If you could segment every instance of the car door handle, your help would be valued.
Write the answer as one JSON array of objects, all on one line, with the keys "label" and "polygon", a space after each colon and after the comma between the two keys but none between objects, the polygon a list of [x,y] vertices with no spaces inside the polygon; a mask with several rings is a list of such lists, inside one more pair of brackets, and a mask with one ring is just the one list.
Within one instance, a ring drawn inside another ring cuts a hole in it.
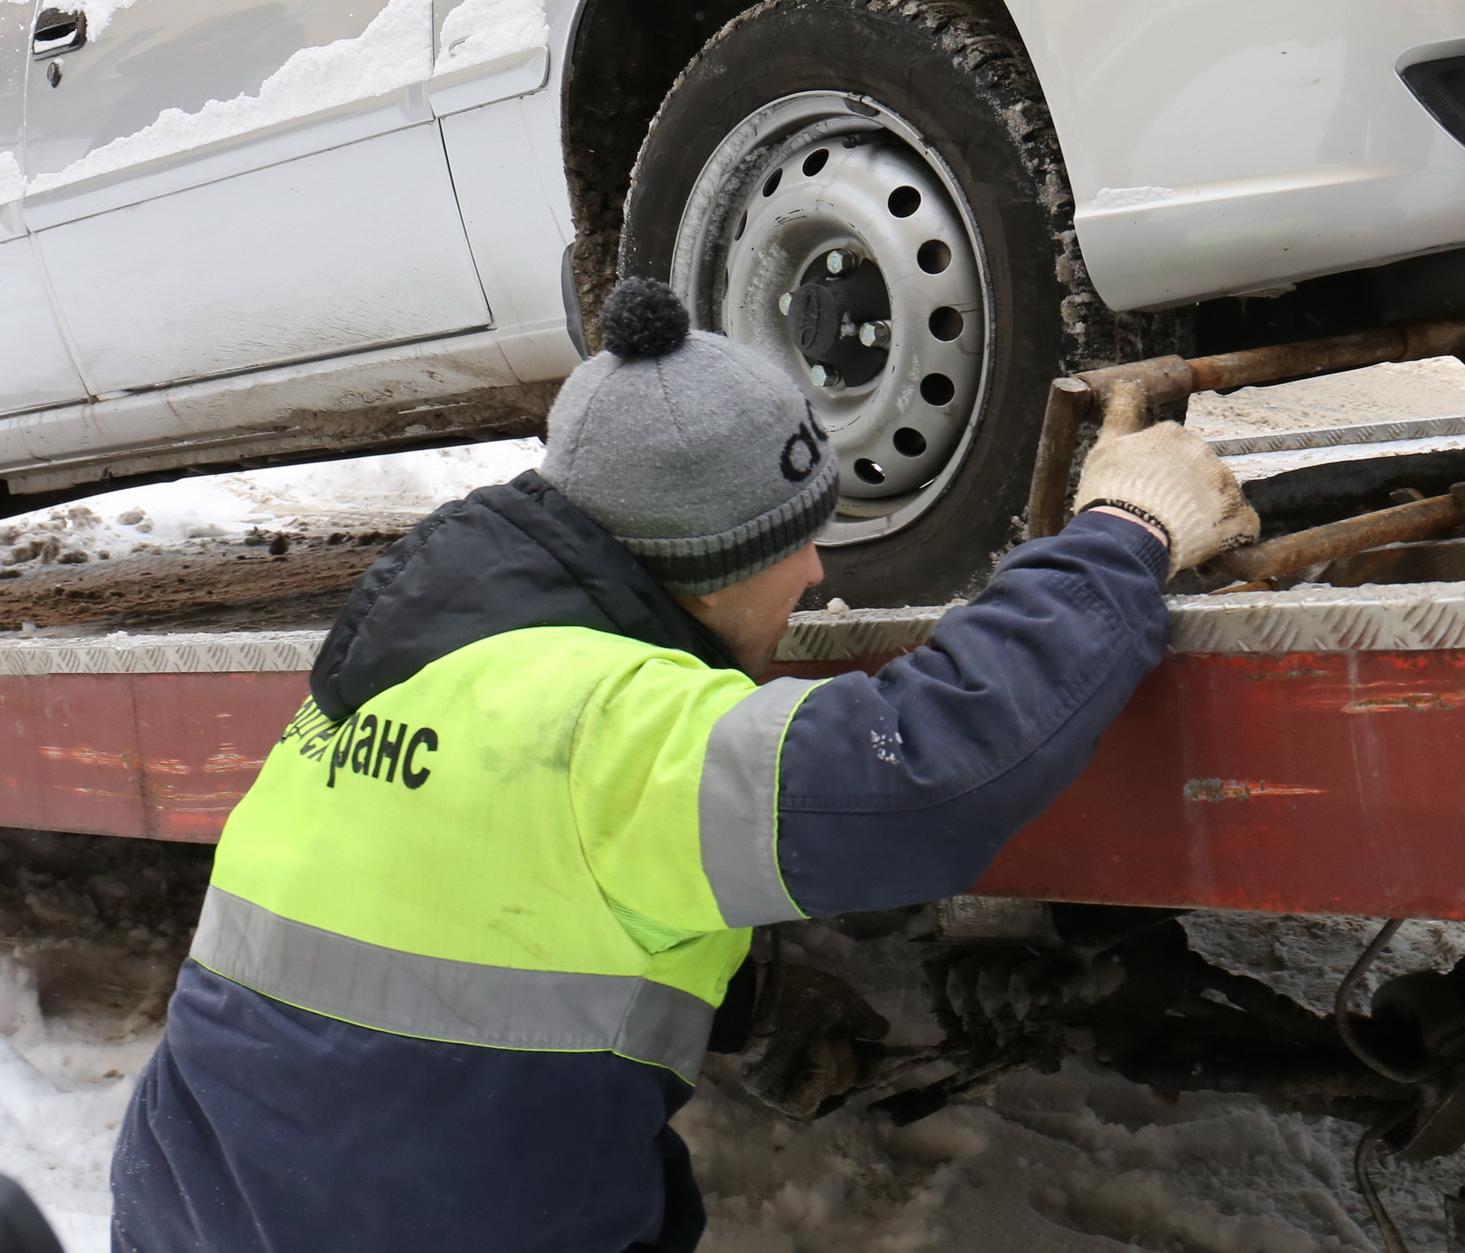
[{"label": "car door handle", "polygon": [[80,47],[86,42],[86,16],[84,12],[72,12],[57,8],[43,10],[38,18],[33,32],[32,51],[33,58],[39,60],[55,56]]}]

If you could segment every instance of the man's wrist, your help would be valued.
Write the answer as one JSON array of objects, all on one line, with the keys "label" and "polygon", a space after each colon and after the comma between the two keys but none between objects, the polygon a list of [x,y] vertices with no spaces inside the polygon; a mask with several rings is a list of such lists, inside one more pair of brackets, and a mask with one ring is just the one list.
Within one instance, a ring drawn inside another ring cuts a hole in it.
[{"label": "man's wrist", "polygon": [[1160,541],[1168,551],[1172,546],[1170,536],[1160,521],[1136,507],[1121,503],[1105,501],[1086,506],[1083,512],[1098,513],[1118,517],[1141,527]]}]

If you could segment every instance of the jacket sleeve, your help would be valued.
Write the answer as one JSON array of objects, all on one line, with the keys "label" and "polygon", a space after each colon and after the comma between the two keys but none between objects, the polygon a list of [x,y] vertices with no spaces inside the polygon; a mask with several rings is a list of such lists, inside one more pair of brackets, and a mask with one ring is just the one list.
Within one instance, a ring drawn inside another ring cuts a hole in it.
[{"label": "jacket sleeve", "polygon": [[1161,543],[1124,519],[1089,514],[1070,524],[1061,537],[1024,545],[1007,559],[978,601],[947,614],[928,644],[870,677],[852,672],[831,680],[777,679],[760,687],[737,671],[707,669],[689,657],[646,660],[636,649],[596,687],[574,730],[567,781],[584,858],[606,899],[633,937],[653,952],[710,931],[936,899],[970,886],[1004,841],[1060,792],[1087,762],[1098,736],[1160,656],[1166,619],[1160,585],[1168,561]]},{"label": "jacket sleeve", "polygon": [[1085,513],[1054,538],[1025,544],[1009,555],[978,599],[945,615],[928,645],[894,661],[874,676],[847,673],[810,691],[794,712],[781,745],[776,852],[784,886],[805,914],[819,916],[929,901],[964,890],[976,881],[1005,842],[1060,794],[1086,766],[1100,735],[1162,655],[1167,618],[1161,590],[1168,560],[1162,544],[1139,526],[1111,515]]}]

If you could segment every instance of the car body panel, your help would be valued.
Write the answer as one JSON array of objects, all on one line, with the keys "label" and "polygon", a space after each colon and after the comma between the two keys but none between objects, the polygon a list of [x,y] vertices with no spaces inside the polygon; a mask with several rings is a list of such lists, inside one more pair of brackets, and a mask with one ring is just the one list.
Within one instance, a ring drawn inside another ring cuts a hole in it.
[{"label": "car body panel", "polygon": [[[292,11],[265,0],[106,0],[108,19],[86,46],[58,58],[63,81],[53,89],[27,51],[36,5],[0,0],[0,35],[13,43],[0,89],[0,164],[8,148],[32,180],[17,206],[18,178],[0,184],[0,367],[0,472],[13,489],[50,488],[112,472],[207,462],[210,449],[307,446],[305,415],[389,413],[464,390],[561,377],[575,364],[560,277],[574,233],[562,146],[565,74],[585,0],[327,0]],[[1079,239],[1100,294],[1115,308],[1150,307],[1281,287],[1313,274],[1352,269],[1465,243],[1465,150],[1433,120],[1397,77],[1411,61],[1465,49],[1465,5],[1439,0],[1234,0],[1007,0],[1046,91],[1075,191]],[[24,145],[17,144],[22,83],[32,108]],[[159,126],[191,139],[186,149],[157,142]],[[324,72],[346,60],[361,67],[355,78]]]},{"label": "car body panel", "polygon": [[[36,236],[92,392],[97,395],[244,370],[295,359],[329,356],[488,323],[488,310],[471,263],[435,128],[430,123],[85,219]],[[395,178],[372,181],[369,174],[388,170]]]},{"label": "car body panel", "polygon": [[216,379],[14,416],[0,425],[0,473],[16,490],[44,491],[108,474],[125,475],[164,465],[176,467],[268,453],[306,452],[323,447],[369,446],[373,439],[385,440],[420,419],[407,417],[358,424],[352,414],[420,410],[427,418],[444,396],[466,396],[517,383],[492,330],[452,338],[405,345]]},{"label": "car body panel", "polygon": [[1465,5],[1437,0],[1235,0],[1222,6],[1210,0],[1006,0],[1037,70],[1059,136],[1075,198],[1075,223],[1089,272],[1100,295],[1115,309],[1150,307],[1279,287],[1313,276],[1373,265],[1465,243],[1465,148],[1438,125],[1398,77],[1400,67],[1465,48]]},{"label": "car body panel", "polygon": [[[32,73],[27,89],[26,148],[29,176],[25,210],[91,393],[98,396],[486,326],[491,318],[463,236],[440,138],[421,90],[432,68],[430,10],[418,0],[330,0],[292,10],[258,0],[148,0],[114,12],[103,30],[64,58],[60,85]],[[98,205],[97,188],[109,190],[114,207]]]},{"label": "car body panel", "polygon": [[26,409],[82,399],[87,393],[55,317],[50,292],[21,215],[20,197],[23,185],[22,128],[32,14],[30,5],[0,2],[0,380],[0,408]]},{"label": "car body panel", "polygon": [[[562,378],[580,360],[566,331],[566,312],[559,280],[562,258],[575,237],[560,136],[560,103],[558,91],[533,90],[513,98],[443,116],[442,132],[467,237],[485,289],[494,294],[502,348],[519,377],[526,382]],[[542,39],[532,58],[506,64],[489,60],[453,72],[447,89],[439,93],[435,76],[432,93],[433,108],[445,110],[511,84],[513,73],[566,63],[572,5],[563,3],[551,6],[542,27],[516,32],[519,47]],[[455,10],[451,0],[435,0],[440,13],[464,12],[484,0],[467,0]]]}]

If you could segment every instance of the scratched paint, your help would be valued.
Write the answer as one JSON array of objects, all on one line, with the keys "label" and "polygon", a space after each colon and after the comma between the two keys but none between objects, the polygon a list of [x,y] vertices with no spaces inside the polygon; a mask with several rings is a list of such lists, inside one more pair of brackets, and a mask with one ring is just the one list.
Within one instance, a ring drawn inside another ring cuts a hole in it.
[{"label": "scratched paint", "polygon": [[1215,778],[1198,778],[1189,780],[1183,787],[1184,800],[1198,802],[1214,802],[1234,800],[1246,800],[1323,794],[1323,789],[1308,786],[1281,784],[1258,780],[1239,780]]},{"label": "scratched paint", "polygon": [[202,769],[205,774],[213,774],[246,772],[256,774],[265,762],[263,758],[242,753],[232,745],[224,745],[204,760]]},{"label": "scratched paint", "polygon": [[1465,708],[1465,692],[1455,691],[1451,692],[1409,692],[1357,700],[1342,706],[1341,711],[1346,714],[1366,714],[1396,712],[1451,712]]},{"label": "scratched paint", "polygon": [[1244,679],[1249,682],[1290,681],[1329,677],[1328,671],[1300,666],[1281,670],[1263,670],[1258,672],[1245,674]]},{"label": "scratched paint", "polygon": [[102,751],[88,745],[63,746],[57,745],[40,745],[37,749],[38,755],[48,761],[69,763],[111,769],[135,769],[136,757],[132,753]]}]

